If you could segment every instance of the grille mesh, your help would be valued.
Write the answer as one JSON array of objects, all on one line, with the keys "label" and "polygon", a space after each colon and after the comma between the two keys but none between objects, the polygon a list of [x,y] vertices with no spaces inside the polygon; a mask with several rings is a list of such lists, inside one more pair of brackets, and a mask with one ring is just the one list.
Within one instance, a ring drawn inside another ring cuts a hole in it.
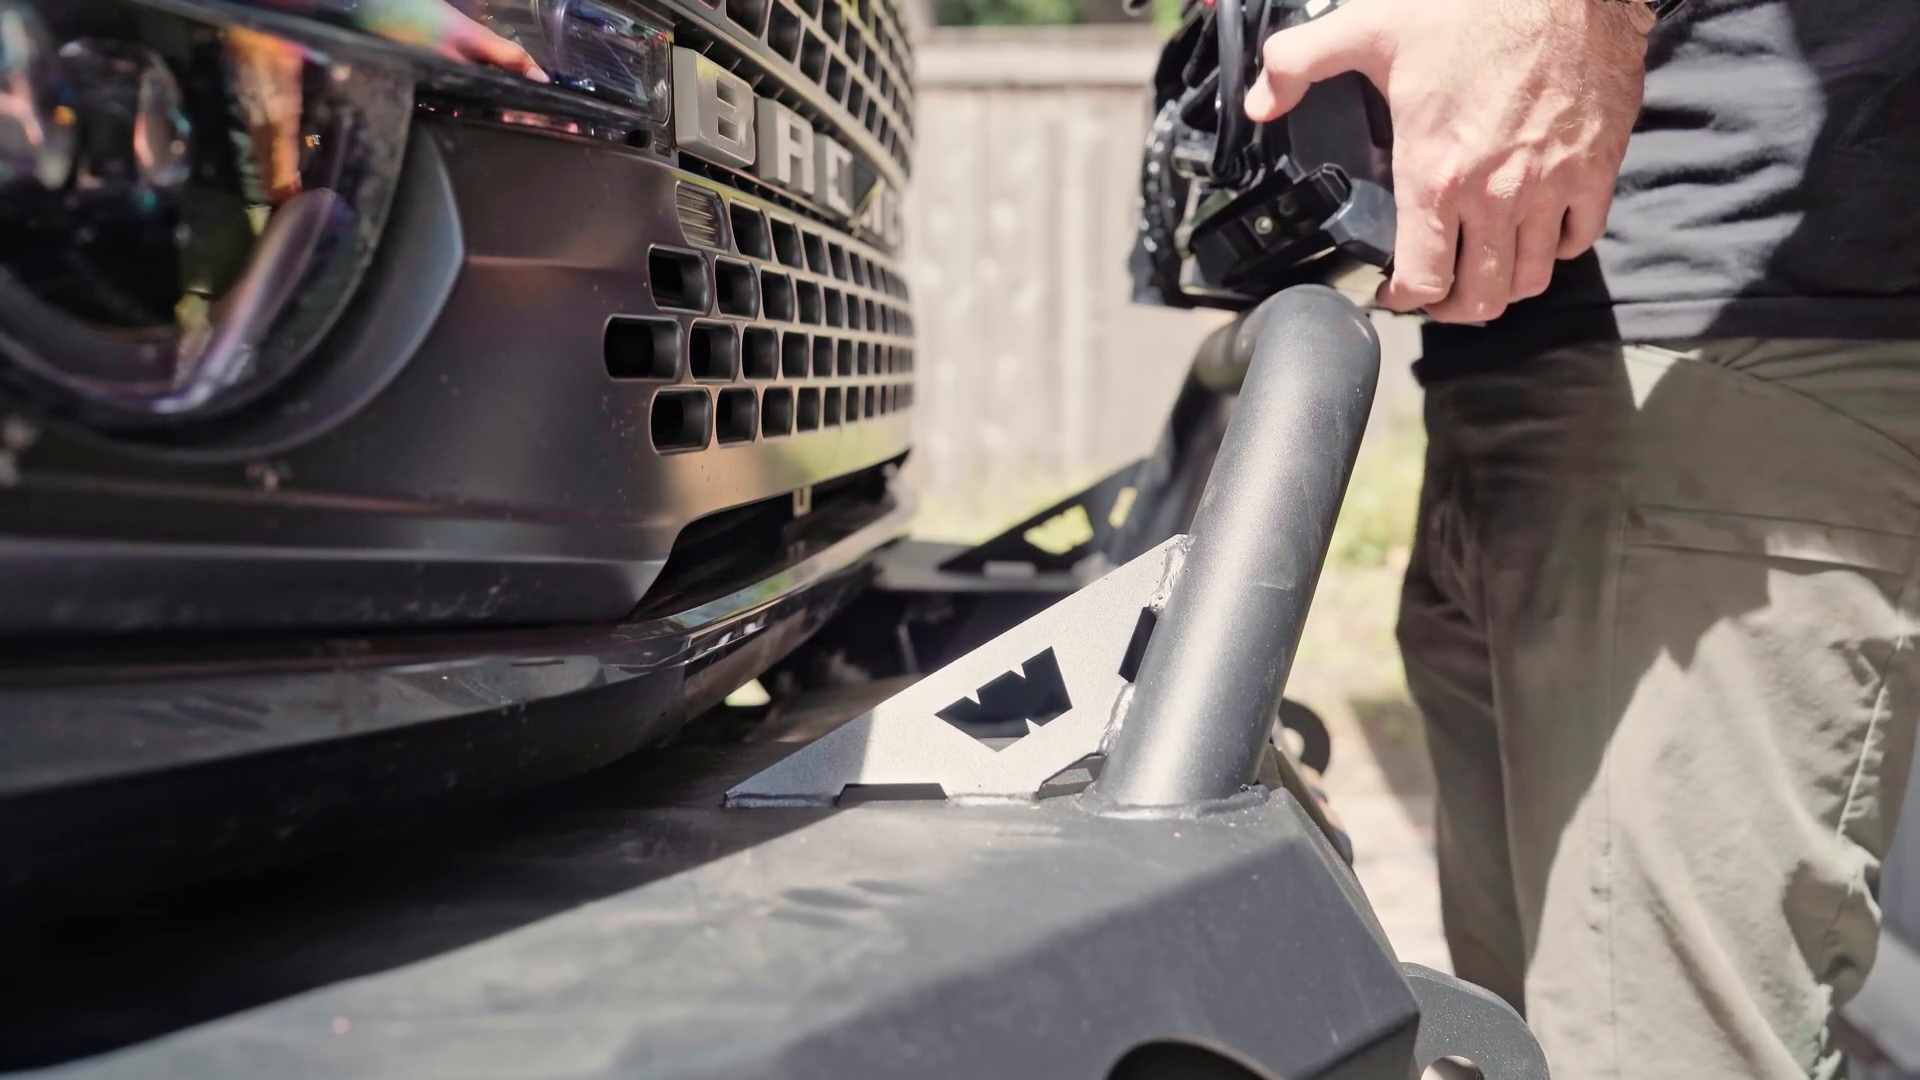
[{"label": "grille mesh", "polygon": [[[913,325],[907,288],[885,254],[848,235],[747,196],[704,186],[710,181],[689,176],[679,182],[677,197],[687,241],[716,249],[713,255],[657,247],[651,252],[649,289],[656,313],[615,317],[607,331],[607,372],[616,379],[657,383],[651,424],[654,447],[660,453],[678,453],[857,428],[912,408]],[[701,211],[689,228],[687,206]],[[702,238],[700,223],[720,235]]]},{"label": "grille mesh", "polygon": [[[751,53],[729,58],[726,66],[739,70],[742,61],[765,67],[774,80],[791,85],[810,85],[834,102],[828,119],[843,129],[864,131],[904,170],[910,170],[914,128],[912,78],[913,57],[898,10],[892,3],[858,0],[718,0],[707,6],[730,37],[756,42]],[[743,70],[764,94],[770,87]],[[688,43],[700,44],[700,34],[684,35]],[[683,0],[698,5],[704,0]]]},{"label": "grille mesh", "polygon": [[712,249],[725,250],[721,221],[719,200],[715,193],[681,182],[676,189],[676,205],[683,234],[689,243]]}]

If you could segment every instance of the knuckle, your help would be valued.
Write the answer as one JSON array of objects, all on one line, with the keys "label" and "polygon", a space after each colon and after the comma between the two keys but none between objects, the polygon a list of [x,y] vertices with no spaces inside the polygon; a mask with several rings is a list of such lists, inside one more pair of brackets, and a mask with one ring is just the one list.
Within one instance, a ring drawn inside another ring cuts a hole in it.
[{"label": "knuckle", "polygon": [[1550,272],[1531,271],[1523,275],[1516,275],[1512,299],[1517,300],[1535,297],[1545,292],[1551,280]]},{"label": "knuckle", "polygon": [[1444,167],[1429,171],[1424,187],[1428,197],[1426,201],[1428,205],[1437,206],[1454,202],[1469,189],[1469,174],[1463,169]]},{"label": "knuckle", "polygon": [[1285,32],[1280,30],[1267,38],[1261,49],[1264,76],[1270,79],[1289,76],[1297,62],[1297,50],[1293,49],[1290,42],[1283,40]]},{"label": "knuckle", "polygon": [[1506,306],[1505,301],[1499,301],[1482,299],[1471,303],[1467,305],[1467,310],[1474,321],[1488,321],[1495,318],[1504,313]]}]

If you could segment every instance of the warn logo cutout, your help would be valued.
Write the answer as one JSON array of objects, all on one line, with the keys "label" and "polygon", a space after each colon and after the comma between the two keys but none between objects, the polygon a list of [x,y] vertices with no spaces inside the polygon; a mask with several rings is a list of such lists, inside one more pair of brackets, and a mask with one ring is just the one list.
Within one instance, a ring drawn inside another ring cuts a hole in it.
[{"label": "warn logo cutout", "polygon": [[963,698],[936,712],[936,716],[997,752],[1046,725],[1073,708],[1058,661],[1050,648],[1026,660],[1018,670],[1005,672],[978,689],[973,697]]}]

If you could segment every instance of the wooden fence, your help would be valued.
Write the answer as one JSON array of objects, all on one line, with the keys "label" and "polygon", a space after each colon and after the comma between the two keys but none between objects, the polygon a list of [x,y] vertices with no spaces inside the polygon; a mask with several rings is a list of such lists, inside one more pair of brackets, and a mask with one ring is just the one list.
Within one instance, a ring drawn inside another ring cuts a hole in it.
[{"label": "wooden fence", "polygon": [[916,168],[906,203],[909,273],[920,333],[916,449],[909,473],[925,499],[923,533],[959,538],[982,535],[1148,450],[1197,341],[1219,318],[1131,306],[1125,264],[1134,226],[1138,160],[1150,108],[1146,90],[1158,44],[1147,29],[1123,26],[932,31],[917,46]]},{"label": "wooden fence", "polygon": [[[1140,149],[1150,117],[1148,85],[1160,42],[1146,26],[1110,25],[1051,28],[936,29],[919,35],[916,168],[906,201],[907,261],[920,332],[916,448],[908,474],[925,499],[922,534],[957,539],[980,538],[1149,450],[1198,341],[1222,316],[1131,305],[1125,264],[1134,234]],[[1383,398],[1403,406],[1412,399],[1410,381],[1390,378]],[[1392,328],[1396,356],[1406,353],[1406,328]]]}]

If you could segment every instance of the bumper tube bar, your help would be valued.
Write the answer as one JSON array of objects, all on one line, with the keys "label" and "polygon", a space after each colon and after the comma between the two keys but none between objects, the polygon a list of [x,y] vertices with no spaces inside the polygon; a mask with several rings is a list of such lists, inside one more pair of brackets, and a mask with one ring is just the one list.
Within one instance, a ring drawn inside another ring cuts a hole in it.
[{"label": "bumper tube bar", "polygon": [[1144,653],[1127,719],[1112,736],[1106,769],[1089,798],[1096,806],[1118,810],[1173,807],[1228,799],[1252,782],[1287,679],[1371,407],[1380,365],[1379,339],[1365,314],[1342,295],[1326,287],[1301,285],[1268,300],[1253,321],[1258,335],[1245,386],[1194,520],[1186,561]]}]

